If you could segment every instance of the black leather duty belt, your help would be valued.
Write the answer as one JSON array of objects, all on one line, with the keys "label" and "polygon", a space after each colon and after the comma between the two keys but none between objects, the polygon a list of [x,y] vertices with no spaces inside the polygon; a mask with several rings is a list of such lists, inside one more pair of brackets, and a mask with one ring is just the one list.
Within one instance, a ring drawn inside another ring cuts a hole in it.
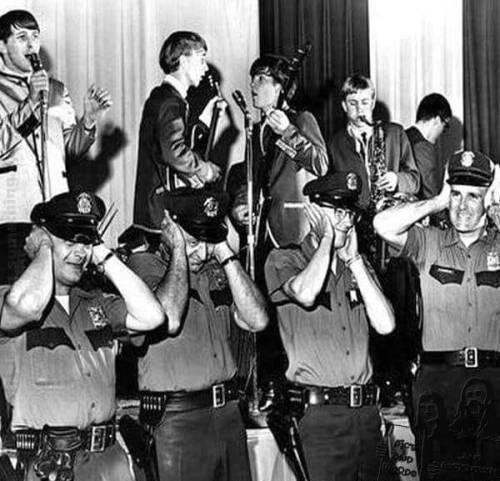
[{"label": "black leather duty belt", "polygon": [[230,401],[239,399],[238,391],[232,382],[227,382],[214,385],[207,389],[195,391],[140,391],[140,408],[145,411],[168,412],[181,412],[195,409],[208,408],[219,408],[223,407]]},{"label": "black leather duty belt", "polygon": [[44,435],[50,436],[54,445],[61,444],[61,450],[65,450],[66,443],[69,439],[72,444],[77,440],[81,441],[81,448],[93,453],[98,452],[102,452],[108,447],[114,444],[116,439],[116,428],[114,423],[107,423],[105,424],[93,425],[86,429],[82,430],[75,427],[45,427],[44,430],[30,429],[21,430],[14,432],[15,446],[16,450],[31,451],[37,451]]},{"label": "black leather duty belt", "polygon": [[453,366],[460,366],[468,368],[493,367],[500,367],[500,352],[495,351],[481,350],[474,347],[469,347],[461,350],[453,351],[425,351],[420,354],[420,362],[423,364],[445,364]]},{"label": "black leather duty belt", "polygon": [[328,387],[302,385],[293,383],[287,386],[287,395],[290,402],[301,402],[304,406],[323,405],[344,405],[353,408],[357,408],[369,405],[374,405],[378,402],[379,394],[379,389],[375,384],[359,385],[355,384],[350,386]]}]

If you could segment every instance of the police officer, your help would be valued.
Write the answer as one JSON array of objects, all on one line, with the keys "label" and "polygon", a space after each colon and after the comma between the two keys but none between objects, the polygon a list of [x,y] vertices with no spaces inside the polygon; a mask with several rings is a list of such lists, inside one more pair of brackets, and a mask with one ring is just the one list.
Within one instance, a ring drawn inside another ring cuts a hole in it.
[{"label": "police officer", "polygon": [[[182,188],[163,196],[164,218],[160,221],[153,220],[153,225],[161,225],[161,244],[157,254],[145,252],[133,254],[128,263],[155,291],[169,316],[169,329],[161,329],[147,336],[147,352],[139,362],[139,387],[141,391],[140,420],[152,429],[155,438],[160,479],[172,481],[225,480],[250,480],[245,430],[237,403],[237,394],[232,381],[237,369],[229,345],[232,322],[248,331],[260,331],[269,323],[263,297],[243,269],[237,257],[226,242],[227,229],[224,223],[228,203],[227,194],[203,189]],[[178,330],[174,338],[167,335]]]},{"label": "police officer", "polygon": [[[121,481],[131,479],[127,458],[115,440],[115,357],[117,350],[113,331],[127,329],[141,331],[155,328],[164,321],[164,312],[153,294],[141,280],[121,262],[100,240],[98,226],[106,208],[101,198],[86,192],[61,194],[44,203],[37,204],[30,213],[34,226],[26,241],[25,249],[32,261],[19,279],[10,286],[0,286],[0,347],[2,379],[5,385],[7,398],[13,407],[12,425],[20,460],[26,463],[26,480],[45,479],[87,481]],[[87,292],[76,286],[91,262],[113,283],[120,295],[105,294],[98,290]]]},{"label": "police officer", "polygon": [[[491,160],[480,152],[465,151],[454,155],[450,160],[443,188],[438,195],[427,200],[388,209],[375,217],[374,226],[381,236],[400,250],[398,255],[411,257],[419,271],[423,303],[422,351],[420,358],[420,365],[413,382],[413,403],[416,416],[414,429],[422,479],[493,479],[498,476],[500,465],[498,460],[499,436],[498,410],[500,406],[500,331],[498,326],[500,271],[500,236],[497,230],[488,227],[484,200],[494,176]],[[425,217],[439,212],[445,208],[449,209],[450,227],[445,230],[434,227],[423,227],[417,223]]]},{"label": "police officer", "polygon": [[298,247],[272,250],[266,263],[266,279],[271,298],[277,309],[280,330],[289,363],[286,377],[289,382],[288,397],[295,411],[297,402],[307,409],[299,424],[299,431],[311,480],[375,480],[380,474],[380,462],[376,454],[376,445],[381,441],[380,420],[377,404],[378,388],[371,382],[372,366],[368,350],[368,336],[369,324],[380,334],[390,333],[394,326],[393,309],[382,293],[370,267],[358,252],[356,231],[357,201],[360,190],[360,177],[352,171],[331,173],[307,184],[303,190],[312,203],[303,205],[310,224],[310,232]]}]

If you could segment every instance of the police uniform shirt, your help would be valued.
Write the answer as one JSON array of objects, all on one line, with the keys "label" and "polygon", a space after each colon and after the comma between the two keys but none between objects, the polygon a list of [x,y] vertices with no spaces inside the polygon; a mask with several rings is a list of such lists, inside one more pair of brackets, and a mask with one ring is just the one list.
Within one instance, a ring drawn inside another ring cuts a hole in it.
[{"label": "police uniform shirt", "polygon": [[[180,333],[172,338],[161,334],[162,326],[149,336],[147,354],[139,360],[139,390],[160,391],[192,391],[204,389],[214,384],[229,380],[236,374],[236,365],[230,349],[229,339],[230,331],[232,298],[227,279],[221,267],[215,262],[210,262],[196,274],[191,273],[188,305],[182,323]],[[167,264],[154,254],[146,253],[136,253],[129,260],[129,267],[134,271],[154,290],[161,281],[167,269]]]},{"label": "police uniform shirt", "polygon": [[[0,336],[0,362],[8,358],[15,360],[1,369],[8,401],[14,406],[12,423],[13,429],[25,427],[40,429],[45,425],[56,426],[75,426],[82,429],[93,423],[106,422],[115,414],[115,356],[118,348],[113,338],[113,330],[124,326],[127,313],[125,302],[120,296],[104,294],[99,291],[87,292],[74,287],[70,292],[69,315],[56,300],[42,322],[30,324],[21,334],[13,337],[4,333]],[[0,291],[0,306],[9,290],[10,286],[1,286]]]},{"label": "police uniform shirt", "polygon": [[452,228],[444,231],[434,227],[425,228],[414,226],[408,232],[407,241],[399,255],[409,257],[415,262],[420,274],[421,289],[423,301],[423,348],[427,351],[459,350],[465,347],[475,347],[487,350],[500,350],[500,234],[495,230],[484,230],[480,238],[468,248],[459,240],[456,230]]},{"label": "police uniform shirt", "polygon": [[288,358],[289,366],[285,376],[290,380],[302,384],[327,386],[332,387],[357,383],[365,384],[371,379],[372,367],[368,352],[368,324],[364,306],[359,290],[350,271],[342,261],[338,261],[336,275],[330,272],[325,286],[319,295],[315,307],[307,310],[294,302],[280,289],[286,281],[300,272],[307,266],[315,250],[312,243],[311,235],[307,235],[300,247],[287,249],[276,249],[271,252],[266,263],[266,280],[271,299],[277,308],[281,335]]}]

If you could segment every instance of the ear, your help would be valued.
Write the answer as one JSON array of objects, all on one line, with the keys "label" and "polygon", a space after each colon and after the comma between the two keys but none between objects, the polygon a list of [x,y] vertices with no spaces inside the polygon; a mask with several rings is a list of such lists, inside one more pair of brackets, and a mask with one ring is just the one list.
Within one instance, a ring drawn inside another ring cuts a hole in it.
[{"label": "ear", "polygon": [[342,107],[345,113],[346,111],[347,113],[347,105],[345,100],[344,99],[341,103]]},{"label": "ear", "polygon": [[179,65],[178,70],[183,69],[185,68],[186,60],[186,55],[182,54],[179,58]]},{"label": "ear", "polygon": [[6,54],[7,50],[6,43],[4,40],[0,40],[0,55],[2,55]]}]

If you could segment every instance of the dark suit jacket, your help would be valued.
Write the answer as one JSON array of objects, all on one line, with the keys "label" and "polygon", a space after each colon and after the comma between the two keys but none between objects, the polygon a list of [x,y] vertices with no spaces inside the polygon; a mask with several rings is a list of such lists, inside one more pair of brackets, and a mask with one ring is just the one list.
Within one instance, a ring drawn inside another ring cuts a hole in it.
[{"label": "dark suit jacket", "polygon": [[177,90],[168,83],[163,83],[152,90],[145,104],[140,126],[138,156],[136,179],[134,209],[134,223],[154,227],[154,216],[151,198],[160,189],[172,190],[175,179],[186,180],[198,173],[205,163],[199,154],[191,150],[187,130],[188,105]]},{"label": "dark suit jacket", "polygon": [[[409,194],[417,194],[420,186],[420,177],[415,162],[410,143],[402,126],[394,123],[384,123],[383,127],[386,135],[386,146],[385,151],[387,170],[397,173],[398,179],[397,191]],[[362,157],[356,150],[355,141],[348,133],[346,129],[342,129],[335,134],[330,144],[334,171],[355,171],[362,178],[362,189],[359,201],[361,207],[366,208],[369,203],[369,181],[367,171]]]},{"label": "dark suit jacket", "polygon": [[[324,140],[315,117],[308,111],[295,111],[290,109],[286,111],[290,121],[290,125],[282,136],[275,135],[268,126],[261,133],[262,123],[254,125],[252,140],[254,167],[254,199],[257,201],[261,191],[268,200],[268,210],[265,218],[275,241],[281,246],[300,242],[309,229],[309,225],[302,208],[284,209],[283,205],[287,202],[305,202],[306,198],[302,192],[304,185],[318,176],[326,174],[328,167],[328,156]],[[245,204],[247,192],[246,179],[246,164],[240,163],[232,167],[228,179],[228,190],[233,196],[233,206]]]},{"label": "dark suit jacket", "polygon": [[427,199],[438,195],[441,189],[444,171],[438,161],[437,155],[434,144],[425,139],[419,130],[415,127],[411,127],[405,131],[411,144],[416,164],[421,176],[421,186],[419,194],[419,198],[423,199]]}]

